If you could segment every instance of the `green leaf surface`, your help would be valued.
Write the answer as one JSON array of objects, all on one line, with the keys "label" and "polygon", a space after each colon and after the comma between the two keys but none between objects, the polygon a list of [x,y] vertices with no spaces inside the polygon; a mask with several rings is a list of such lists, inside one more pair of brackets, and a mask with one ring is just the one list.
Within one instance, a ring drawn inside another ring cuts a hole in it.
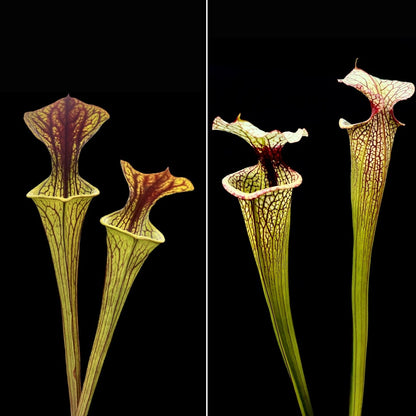
[{"label": "green leaf surface", "polygon": [[107,257],[105,281],[101,309],[95,337],[79,402],[77,416],[87,416],[93,396],[117,323],[131,287],[138,273],[148,256],[157,246],[165,241],[163,234],[152,225],[149,218],[150,210],[157,200],[166,195],[193,190],[193,185],[188,179],[175,177],[171,175],[168,169],[162,172],[151,174],[144,174],[132,168],[128,162],[121,162],[124,175],[129,187],[129,197],[127,203],[122,209],[101,218],[101,222],[107,229]]},{"label": "green leaf surface", "polygon": [[370,101],[372,112],[368,121],[352,124],[341,118],[339,123],[341,128],[346,129],[349,135],[351,154],[351,196],[354,239],[352,274],[353,351],[350,398],[350,416],[361,416],[364,394],[368,333],[368,300],[370,267],[373,243],[388,171],[395,134],[398,126],[403,125],[395,117],[393,111],[394,104],[401,100],[405,100],[413,95],[415,87],[412,83],[379,79],[355,67],[344,79],[338,81],[347,85],[352,86],[363,93]]},{"label": "green leaf surface", "polygon": [[223,187],[239,200],[249,239],[259,273],[263,290],[280,350],[294,388],[302,415],[312,415],[313,411],[302,366],[291,313],[289,293],[288,252],[290,225],[290,214],[292,190],[301,184],[302,180],[301,176],[284,163],[281,157],[283,144],[296,142],[308,135],[306,129],[298,129],[296,133],[288,132],[282,133],[276,130],[269,133],[264,132],[238,116],[234,123],[227,123],[218,117],[214,120],[213,129],[229,132],[240,136],[252,146],[258,158],[258,164],[226,176],[223,180]]},{"label": "green leaf surface", "polygon": [[68,96],[40,109],[24,113],[24,121],[35,136],[46,145],[50,153],[52,167],[50,176],[29,192],[26,197],[33,199],[39,211],[49,244],[57,282],[61,305],[67,376],[71,412],[71,416],[75,415],[81,390],[80,359],[77,294],[80,236],[85,215],[92,198],[99,194],[98,190],[80,177],[78,173],[78,161],[81,149],[109,117],[105,110]]}]

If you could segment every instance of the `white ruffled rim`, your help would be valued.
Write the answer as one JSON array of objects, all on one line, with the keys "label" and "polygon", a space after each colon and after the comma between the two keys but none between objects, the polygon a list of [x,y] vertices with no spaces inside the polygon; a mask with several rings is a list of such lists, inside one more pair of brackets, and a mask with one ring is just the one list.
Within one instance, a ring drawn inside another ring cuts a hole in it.
[{"label": "white ruffled rim", "polygon": [[223,178],[222,182],[223,186],[227,192],[236,197],[240,199],[251,200],[258,198],[264,195],[285,190],[292,189],[299,186],[302,182],[302,176],[297,172],[289,168],[295,179],[289,183],[260,189],[253,192],[245,192],[240,190],[234,186],[230,182],[230,178],[236,175],[244,175],[246,170],[254,168],[252,167],[246,168],[236,172],[228,175]]},{"label": "white ruffled rim", "polygon": [[372,110],[370,117],[366,121],[355,123],[350,123],[346,120],[341,118],[339,121],[339,127],[343,129],[353,129],[371,121],[376,114],[384,111],[389,112],[395,123],[399,126],[405,125],[397,120],[392,109],[397,102],[410,98],[414,94],[415,88],[414,84],[410,82],[405,82],[394,80],[389,80],[381,79],[371,75],[359,68],[355,67],[344,79],[338,79],[338,82],[343,83],[356,89],[365,95],[370,102]]}]

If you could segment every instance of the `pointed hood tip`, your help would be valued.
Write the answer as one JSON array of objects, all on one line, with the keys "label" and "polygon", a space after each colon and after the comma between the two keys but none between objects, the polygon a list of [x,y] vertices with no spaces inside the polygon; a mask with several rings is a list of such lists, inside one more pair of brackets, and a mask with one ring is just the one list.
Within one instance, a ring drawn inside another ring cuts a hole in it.
[{"label": "pointed hood tip", "polygon": [[356,57],[354,65],[354,69],[359,69],[361,68],[358,68],[357,64],[358,62],[359,57]]}]

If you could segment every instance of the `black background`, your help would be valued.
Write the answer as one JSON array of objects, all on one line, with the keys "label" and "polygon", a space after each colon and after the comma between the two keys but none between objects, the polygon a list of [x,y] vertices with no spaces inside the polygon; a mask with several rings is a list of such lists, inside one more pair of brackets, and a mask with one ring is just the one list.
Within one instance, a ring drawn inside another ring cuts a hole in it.
[{"label": "black background", "polygon": [[[351,310],[350,297],[352,246],[352,231],[349,188],[350,159],[347,132],[337,126],[341,117],[351,122],[363,121],[371,115],[368,100],[358,91],[337,82],[351,71],[357,57],[359,67],[380,78],[416,82],[416,40],[405,9],[397,3],[381,4],[324,3],[321,7],[315,2],[269,6],[257,1],[249,7],[235,4],[228,9],[218,1],[210,2],[209,83],[209,124],[218,115],[230,123],[238,115],[264,130],[296,131],[301,126],[308,130],[310,136],[284,148],[284,159],[303,176],[303,183],[293,194],[289,269],[292,312],[307,382],[316,415],[347,415],[351,358]],[[278,349],[238,202],[222,188],[221,180],[225,175],[256,163],[255,154],[244,140],[230,134],[215,131],[209,133],[209,272],[210,280],[209,393],[211,414],[279,414],[287,416],[299,414],[295,395]],[[415,371],[413,328],[413,234],[415,230],[412,188],[416,130],[416,100],[412,98],[396,105],[395,114],[406,126],[397,131],[373,252],[370,285],[370,325],[366,385],[363,415],[381,415],[407,413],[412,407],[412,382],[408,375]]]},{"label": "black background", "polygon": [[[111,117],[80,153],[80,174],[101,191],[88,210],[82,236],[80,275],[80,321],[84,372],[99,313],[106,254],[104,229],[98,218],[123,206],[128,194],[118,161],[123,158],[145,173],[170,168],[173,174],[190,178],[197,190],[164,198],[153,208],[151,220],[164,234],[167,241],[151,254],[135,282],[124,309],[93,400],[90,415],[133,414],[154,415],[180,412],[186,415],[205,414],[205,80],[205,10],[203,2],[162,3],[70,4],[52,9],[45,5],[2,5],[1,46],[1,122],[3,263],[2,307],[4,380],[1,398],[15,414],[69,414],[58,296],[47,243],[35,206],[24,195],[49,174],[49,155],[23,123],[23,113],[46,105],[68,94],[106,109]],[[367,99],[352,88],[336,82],[353,68],[356,57],[361,68],[381,78],[416,82],[415,41],[411,8],[395,3],[292,4],[268,4],[211,0],[208,5],[208,125],[218,115],[230,122],[239,114],[263,130],[293,130],[305,126],[311,136],[284,149],[285,160],[305,178],[303,184],[294,192],[290,248],[291,299],[296,330],[315,415],[347,415],[351,353],[350,280],[352,245],[349,192],[349,151],[347,133],[337,127],[340,116],[351,122],[362,121],[370,114]],[[220,132],[208,133],[209,201],[209,414],[298,414],[296,400],[277,347],[237,201],[221,188],[222,176],[256,162],[250,148],[241,139]],[[395,106],[396,117],[407,125],[397,132],[373,253],[370,293],[370,337],[364,415],[408,413],[414,391],[408,381],[414,370],[413,309],[413,203],[412,180],[416,133],[414,97]]]},{"label": "black background", "polygon": [[[205,229],[203,221],[205,207],[203,158],[204,148],[204,102],[198,93],[147,93],[70,91],[72,96],[106,109],[111,117],[82,150],[80,158],[80,175],[100,189],[100,195],[93,199],[87,214],[82,232],[79,277],[79,309],[82,367],[85,371],[98,319],[104,278],[106,253],[105,228],[98,222],[102,216],[121,208],[127,200],[128,188],[121,171],[120,159],[129,161],[134,168],[146,173],[157,172],[169,167],[172,175],[188,177],[193,183],[196,190],[163,198],[152,209],[151,220],[167,239],[148,258],[135,281],[117,327],[90,410],[91,415],[141,411],[149,416],[180,408],[183,414],[201,414],[204,410],[204,349]],[[58,294],[48,246],[36,207],[31,200],[25,198],[26,193],[48,176],[50,169],[49,155],[45,146],[36,139],[25,125],[22,116],[24,111],[36,109],[64,96],[64,92],[40,93],[8,95],[8,111],[9,139],[15,141],[18,158],[17,172],[6,171],[15,186],[6,197],[13,205],[4,228],[12,237],[12,244],[6,244],[6,263],[11,274],[6,287],[12,291],[15,303],[9,345],[19,358],[10,381],[24,391],[28,400],[17,402],[16,413],[23,414],[42,396],[51,394],[45,414],[65,413],[67,409],[67,395]],[[188,118],[185,129],[175,127],[182,115],[185,111]],[[192,149],[192,157],[183,152],[183,148]]]},{"label": "black background", "polygon": [[91,406],[90,415],[138,414],[151,416],[160,414],[205,415],[205,49],[205,16],[203,4],[102,4],[72,2],[53,6],[29,5],[14,11],[4,5],[1,38],[0,116],[1,120],[3,269],[2,276],[2,355],[4,380],[1,397],[13,414],[69,415],[59,300],[48,244],[35,205],[24,195],[50,174],[50,160],[46,147],[35,138],[23,122],[23,112],[39,109],[69,94],[87,103],[100,106],[109,112],[110,118],[81,151],[79,168],[81,176],[102,192],[91,203],[82,230],[79,278],[79,303],[82,367],[85,371],[99,315],[106,260],[105,228],[98,222],[101,217],[124,206],[128,196],[128,188],[121,171],[120,160],[127,160],[136,169],[146,173],[157,172],[169,167],[172,175],[188,177],[193,183],[196,190],[163,198],[153,208],[149,218],[167,239],[148,258],[134,283],[116,329]]}]

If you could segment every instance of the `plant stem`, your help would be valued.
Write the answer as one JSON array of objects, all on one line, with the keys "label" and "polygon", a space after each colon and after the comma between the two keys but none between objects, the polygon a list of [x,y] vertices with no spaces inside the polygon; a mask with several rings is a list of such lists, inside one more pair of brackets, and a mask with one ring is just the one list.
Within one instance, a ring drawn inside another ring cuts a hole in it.
[{"label": "plant stem", "polygon": [[259,272],[264,293],[269,310],[274,330],[283,359],[293,385],[300,409],[303,416],[313,416],[313,411],[304,374],[294,328],[290,305],[289,288],[288,255],[290,227],[290,220],[291,190],[284,190],[252,200],[239,199],[246,225],[248,234]]},{"label": "plant stem", "polygon": [[[287,369],[293,384],[295,392],[302,415],[313,415],[313,411],[305,378],[302,365],[294,328],[290,305],[289,286],[288,261],[288,244],[289,240],[287,237],[282,245],[281,258],[279,277],[276,281],[275,302],[268,302],[271,316],[276,337]],[[290,212],[286,227],[290,228]]]},{"label": "plant stem", "polygon": [[[362,154],[369,160],[376,160],[374,164],[378,169],[369,169],[366,164],[358,163],[354,156],[356,152],[352,151],[351,180],[351,197],[354,238],[352,276],[352,293],[353,345],[353,356],[352,365],[349,416],[361,416],[364,393],[368,336],[368,310],[369,282],[372,250],[379,213],[385,186],[390,157],[380,157],[380,149],[370,143],[361,147]],[[351,141],[351,147],[355,143]]]},{"label": "plant stem", "polygon": [[60,299],[65,353],[66,370],[71,412],[72,416],[76,414],[79,399],[81,391],[81,374],[77,294],[80,239],[82,224],[90,202],[93,196],[81,196],[69,198],[42,197],[33,195],[29,193],[28,196],[33,199],[38,209],[50,247]]},{"label": "plant stem", "polygon": [[107,242],[108,252],[106,270],[106,275],[100,314],[94,341],[89,360],[86,374],[78,406],[77,416],[87,416],[96,387],[117,323],[131,287],[141,267],[149,254],[159,243],[149,239],[143,240],[136,238],[129,234],[107,226]]},{"label": "plant stem", "polygon": [[76,293],[75,295],[71,294],[71,303],[61,302],[63,331],[65,350],[65,357],[70,403],[71,416],[75,416],[81,391],[81,380],[80,369],[81,365],[80,358],[79,332]]},{"label": "plant stem", "polygon": [[371,250],[369,255],[363,255],[363,250],[359,248],[359,244],[355,241],[354,245],[352,283],[352,308],[353,330],[353,357],[351,379],[350,402],[350,416],[357,416],[361,415],[364,392],[365,377],[368,334],[368,303],[369,281]]}]

